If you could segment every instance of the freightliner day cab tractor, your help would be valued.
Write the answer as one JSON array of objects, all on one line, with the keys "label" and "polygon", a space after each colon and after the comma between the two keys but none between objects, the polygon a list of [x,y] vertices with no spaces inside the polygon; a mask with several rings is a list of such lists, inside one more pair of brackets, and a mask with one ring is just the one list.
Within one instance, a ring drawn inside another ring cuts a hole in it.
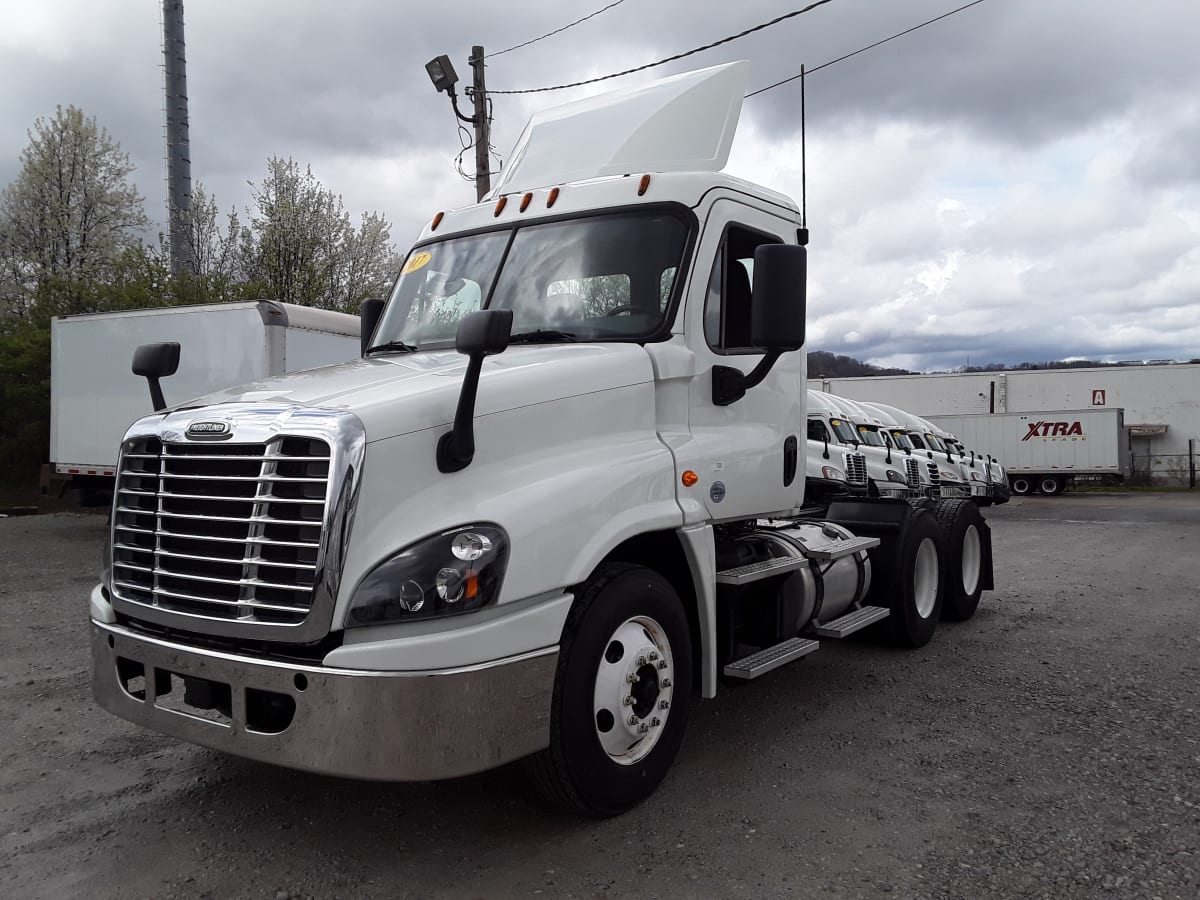
[{"label": "freightliner day cab tractor", "polygon": [[[432,780],[476,772],[524,758],[540,792],[586,815],[615,815],[644,798],[662,781],[682,741],[693,697],[712,698],[724,680],[750,680],[870,624],[905,648],[925,645],[942,618],[968,619],[993,579],[989,530],[970,502],[842,498],[815,513],[804,509],[807,441],[804,337],[806,260],[797,205],[782,195],[722,174],[746,87],[747,65],[739,62],[534,114],[499,185],[485,203],[433,215],[403,264],[386,306],[365,306],[361,360],[270,379],[162,409],[132,425],[123,439],[106,568],[90,599],[94,694],[103,707],[135,723],[226,752],[305,770],[381,780]],[[146,345],[134,365],[155,386],[177,363],[180,345]]]}]

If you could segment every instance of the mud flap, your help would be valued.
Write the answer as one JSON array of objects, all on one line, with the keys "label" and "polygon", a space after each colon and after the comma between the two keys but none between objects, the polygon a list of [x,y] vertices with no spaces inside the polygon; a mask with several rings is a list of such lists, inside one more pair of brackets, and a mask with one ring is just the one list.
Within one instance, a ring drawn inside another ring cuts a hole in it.
[{"label": "mud flap", "polygon": [[981,584],[982,590],[994,590],[992,541],[990,528],[984,520],[980,523],[981,553]]}]

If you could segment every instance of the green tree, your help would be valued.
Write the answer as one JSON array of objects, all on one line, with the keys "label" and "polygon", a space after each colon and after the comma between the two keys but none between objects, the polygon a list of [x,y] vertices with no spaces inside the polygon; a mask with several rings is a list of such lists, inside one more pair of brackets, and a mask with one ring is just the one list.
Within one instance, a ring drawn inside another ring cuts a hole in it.
[{"label": "green tree", "polygon": [[22,168],[16,179],[0,193],[0,304],[9,315],[26,315],[38,291],[49,284],[80,286],[106,280],[125,251],[139,243],[139,232],[148,225],[141,196],[130,180],[134,168],[128,156],[103,128],[76,107],[59,107],[52,119],[39,118],[28,133],[29,143],[21,155]]},{"label": "green tree", "polygon": [[241,271],[246,280],[256,285],[261,295],[276,300],[324,308],[355,311],[364,298],[382,292],[392,275],[395,253],[391,245],[388,222],[378,213],[364,213],[359,227],[355,229],[340,197],[324,187],[306,166],[303,171],[295,160],[271,157],[263,183],[253,187],[253,207],[247,211],[248,225],[241,230],[240,251]]}]

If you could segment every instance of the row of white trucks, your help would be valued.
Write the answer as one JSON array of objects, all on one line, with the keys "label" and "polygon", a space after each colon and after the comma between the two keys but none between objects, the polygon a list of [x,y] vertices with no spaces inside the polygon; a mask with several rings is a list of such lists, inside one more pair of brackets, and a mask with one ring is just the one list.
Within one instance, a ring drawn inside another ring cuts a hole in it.
[{"label": "row of white trucks", "polygon": [[805,353],[806,236],[796,204],[785,196],[723,173],[748,76],[738,62],[571,104],[532,117],[497,188],[482,203],[433,215],[403,264],[388,300],[365,303],[357,359],[181,400],[169,377],[190,353],[187,338],[140,346],[133,370],[149,380],[155,408],[122,435],[103,578],[90,594],[94,697],[113,714],[190,742],[297,769],[372,779],[423,780],[460,776],[523,759],[539,793],[586,815],[616,815],[651,794],[664,778],[684,737],[690,704],[729,683],[754,679],[867,627],[901,648],[926,645],[943,620],[969,620],[993,581],[991,536],[979,504],[1000,498],[1003,471],[896,409],[849,406],[807,391]]}]

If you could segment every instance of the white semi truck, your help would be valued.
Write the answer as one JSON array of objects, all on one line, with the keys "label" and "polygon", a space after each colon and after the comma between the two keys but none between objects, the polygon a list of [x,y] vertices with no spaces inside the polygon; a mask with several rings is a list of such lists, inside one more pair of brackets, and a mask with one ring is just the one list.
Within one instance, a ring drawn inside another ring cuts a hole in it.
[{"label": "white semi truck", "polygon": [[[738,62],[533,115],[494,194],[481,204],[434,214],[405,260],[387,303],[365,306],[361,360],[230,389],[141,418],[124,435],[105,572],[90,597],[94,696],[117,716],[197,744],[298,769],[371,779],[428,780],[467,774],[524,758],[540,792],[586,815],[616,815],[653,792],[682,744],[692,697],[713,698],[723,680],[750,680],[871,624],[900,646],[922,647],[942,619],[969,619],[992,580],[990,531],[974,504],[963,500],[835,499],[817,512],[806,509],[805,250],[797,205],[782,195],[722,173],[745,91],[747,66]],[[140,347],[134,368],[155,384],[172,369],[179,346]]]}]

